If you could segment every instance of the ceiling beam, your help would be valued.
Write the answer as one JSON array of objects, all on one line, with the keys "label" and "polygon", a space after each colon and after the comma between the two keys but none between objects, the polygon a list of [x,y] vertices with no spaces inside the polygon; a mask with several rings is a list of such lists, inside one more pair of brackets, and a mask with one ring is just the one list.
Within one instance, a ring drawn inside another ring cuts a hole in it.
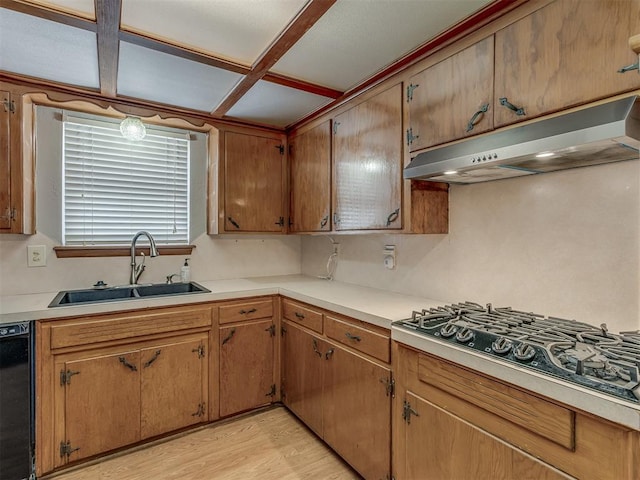
[{"label": "ceiling beam", "polygon": [[0,0],[0,7],[9,9],[17,12],[22,13],[74,27],[93,32],[97,32],[97,26],[95,21],[55,10],[42,6],[38,6],[31,4],[24,3],[14,0]]},{"label": "ceiling beam", "polygon": [[330,98],[336,99],[342,96],[344,92],[301,80],[278,74],[271,72],[267,72],[262,79],[262,80],[288,87],[314,94]]},{"label": "ceiling beam", "polygon": [[95,0],[96,17],[97,27],[97,41],[98,57],[99,77],[101,94],[108,97],[115,97],[117,94],[117,81],[119,50],[119,32],[122,0]]},{"label": "ceiling beam", "polygon": [[236,86],[218,106],[211,112],[214,117],[222,117],[260,80],[266,75],[268,71],[338,0],[310,0],[288,26],[284,29],[276,40],[271,44],[254,64],[251,70]]}]

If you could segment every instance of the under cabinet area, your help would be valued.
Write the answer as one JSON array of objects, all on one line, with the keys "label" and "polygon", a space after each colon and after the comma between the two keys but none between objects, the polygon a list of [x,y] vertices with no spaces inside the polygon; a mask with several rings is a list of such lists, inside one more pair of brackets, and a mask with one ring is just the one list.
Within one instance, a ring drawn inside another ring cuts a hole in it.
[{"label": "under cabinet area", "polygon": [[278,299],[267,298],[238,301],[218,307],[219,315],[219,386],[219,416],[224,417],[270,404],[278,399],[279,389],[276,384],[275,374],[276,348],[276,323],[274,317],[274,303]]},{"label": "under cabinet area", "polygon": [[[366,479],[386,479],[390,470],[391,426],[390,411],[393,383],[391,370],[386,362],[381,362],[378,358],[385,355],[379,341],[386,338],[386,350],[388,359],[389,335],[382,330],[345,317],[336,318],[333,314],[284,298],[283,303],[282,344],[282,392],[284,404]],[[319,331],[307,327],[318,325],[312,322],[305,326],[310,313],[319,313],[326,335],[322,335],[323,327],[321,322]],[[344,332],[334,336],[337,342],[327,335],[338,330],[326,327],[337,320],[346,326]],[[371,347],[370,343],[378,341],[377,346]]]},{"label": "under cabinet area", "polygon": [[175,307],[144,312],[136,312],[38,322],[36,329],[37,343],[36,408],[36,473],[40,475],[71,463],[209,420],[209,350],[212,315],[209,307]]},{"label": "under cabinet area", "polygon": [[[640,477],[637,454],[640,443],[640,432],[602,420],[436,357],[399,344],[394,344],[393,367],[396,374],[396,395],[393,406],[394,442],[393,472],[396,479],[442,480],[464,478],[512,478],[538,480],[567,478],[635,479]],[[425,449],[432,453],[424,456]]]}]

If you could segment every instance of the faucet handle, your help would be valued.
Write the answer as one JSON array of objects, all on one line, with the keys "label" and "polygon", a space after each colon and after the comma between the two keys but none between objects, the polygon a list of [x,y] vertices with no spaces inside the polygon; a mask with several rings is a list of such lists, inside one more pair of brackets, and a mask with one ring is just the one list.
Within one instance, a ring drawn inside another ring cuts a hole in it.
[{"label": "faucet handle", "polygon": [[172,277],[173,278],[175,276],[179,276],[179,274],[175,273],[171,274],[166,276],[166,283],[169,284],[173,283]]}]

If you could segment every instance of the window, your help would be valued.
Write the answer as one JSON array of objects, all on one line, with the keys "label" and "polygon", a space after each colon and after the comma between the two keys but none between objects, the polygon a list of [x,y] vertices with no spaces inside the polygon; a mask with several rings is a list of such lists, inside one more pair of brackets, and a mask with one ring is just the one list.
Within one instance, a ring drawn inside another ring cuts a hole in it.
[{"label": "window", "polygon": [[63,166],[62,171],[63,189],[62,228],[63,244],[69,246],[128,245],[136,231],[145,230],[152,234],[158,245],[184,245],[189,243],[190,193],[189,165],[190,147],[188,132],[175,130],[170,131],[148,128],[144,140],[134,142],[124,139],[119,130],[119,122],[86,118],[79,116],[65,116],[63,128]]}]

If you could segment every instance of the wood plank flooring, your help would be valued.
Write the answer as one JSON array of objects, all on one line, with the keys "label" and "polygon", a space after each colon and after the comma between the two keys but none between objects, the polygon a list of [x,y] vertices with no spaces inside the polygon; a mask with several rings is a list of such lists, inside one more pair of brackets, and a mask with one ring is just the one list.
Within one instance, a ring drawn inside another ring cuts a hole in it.
[{"label": "wood plank flooring", "polygon": [[238,480],[258,479],[265,480],[323,480],[327,479],[342,480],[361,478],[329,448],[283,407],[279,407],[209,427],[128,453],[114,456],[88,466],[46,477],[57,480],[205,480],[213,479]]}]

